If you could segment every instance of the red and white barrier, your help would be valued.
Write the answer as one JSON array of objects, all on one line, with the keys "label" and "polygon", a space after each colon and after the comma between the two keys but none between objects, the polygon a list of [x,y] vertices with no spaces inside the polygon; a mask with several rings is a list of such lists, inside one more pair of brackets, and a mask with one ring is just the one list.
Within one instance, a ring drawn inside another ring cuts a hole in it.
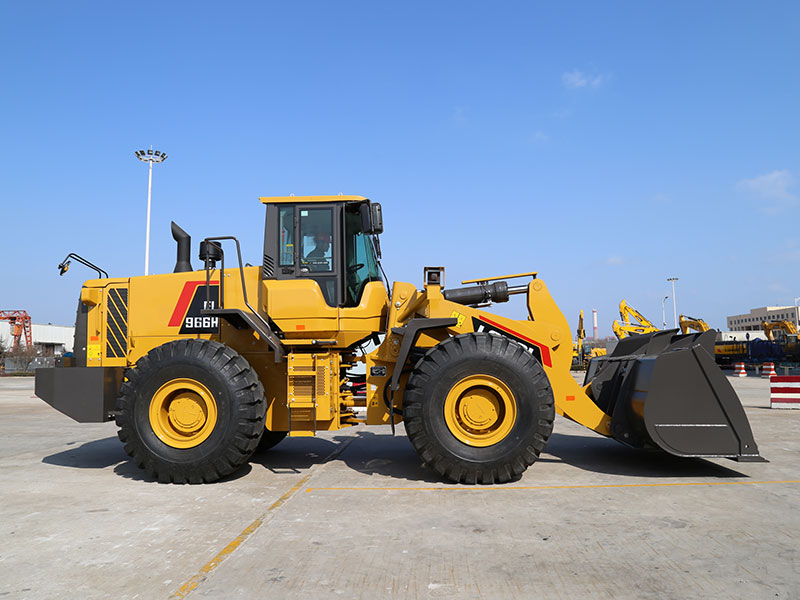
[{"label": "red and white barrier", "polygon": [[800,376],[776,376],[770,377],[770,408],[779,408],[800,409]]},{"label": "red and white barrier", "polygon": [[734,371],[733,376],[738,377],[746,377],[747,375],[745,369],[745,362],[736,362]]},{"label": "red and white barrier", "polygon": [[766,378],[778,375],[777,374],[774,363],[772,362],[764,362],[763,367],[762,378]]}]

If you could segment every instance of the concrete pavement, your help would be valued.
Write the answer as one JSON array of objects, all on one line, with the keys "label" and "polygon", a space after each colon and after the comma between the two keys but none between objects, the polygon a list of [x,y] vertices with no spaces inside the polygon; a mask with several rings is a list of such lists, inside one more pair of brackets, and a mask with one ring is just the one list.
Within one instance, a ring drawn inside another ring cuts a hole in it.
[{"label": "concrete pavement", "polygon": [[761,451],[770,463],[738,463],[726,460],[679,459],[663,454],[632,450],[559,417],[544,455],[519,481],[506,486],[472,487],[446,484],[421,466],[401,427],[393,439],[387,427],[360,427],[311,439],[289,438],[270,451],[255,455],[250,464],[223,482],[198,486],[161,485],[145,477],[123,452],[114,424],[78,425],[32,396],[32,378],[4,378],[0,388],[0,598],[440,598],[799,598],[800,590],[800,411],[769,410],[768,381],[752,377],[731,380],[743,401]]}]

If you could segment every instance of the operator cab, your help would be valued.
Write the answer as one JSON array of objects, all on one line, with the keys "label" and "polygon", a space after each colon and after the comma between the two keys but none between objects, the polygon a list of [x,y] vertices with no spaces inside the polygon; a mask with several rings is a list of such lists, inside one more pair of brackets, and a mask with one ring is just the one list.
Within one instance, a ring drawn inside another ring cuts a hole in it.
[{"label": "operator cab", "polygon": [[359,196],[318,196],[292,197],[267,197],[259,199],[266,205],[266,218],[262,274],[264,279],[297,279],[308,278],[317,282],[328,305],[332,307],[358,307],[365,285],[372,281],[383,281],[378,264],[379,254],[378,236],[382,231],[381,205]]}]

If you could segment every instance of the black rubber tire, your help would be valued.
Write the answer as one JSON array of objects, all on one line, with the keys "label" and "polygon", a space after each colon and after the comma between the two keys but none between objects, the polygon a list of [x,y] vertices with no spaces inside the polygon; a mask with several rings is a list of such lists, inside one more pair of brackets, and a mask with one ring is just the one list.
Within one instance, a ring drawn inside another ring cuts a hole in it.
[{"label": "black rubber tire", "polygon": [[[160,482],[187,483],[213,482],[232,473],[248,461],[265,430],[266,402],[262,385],[247,361],[232,349],[218,342],[200,339],[189,339],[169,342],[152,350],[128,370],[116,403],[116,419],[119,439],[125,444],[124,449],[137,465]],[[189,377],[205,385],[212,394],[217,405],[217,418],[214,428],[207,439],[193,448],[176,448],[162,442],[153,430],[149,417],[149,406],[155,392],[166,382],[180,377]]]},{"label": "black rubber tire", "polygon": [[288,432],[273,431],[265,430],[260,440],[257,449],[257,453],[271,449],[288,436]]},{"label": "black rubber tire", "polygon": [[[503,337],[486,333],[469,333],[447,339],[428,351],[416,365],[408,381],[403,402],[404,423],[407,435],[425,465],[431,467],[442,476],[456,483],[481,484],[503,483],[517,479],[539,456],[551,435],[555,416],[553,392],[542,366],[523,346]],[[502,381],[513,393],[517,416],[511,429],[505,437],[491,446],[477,447],[461,442],[449,429],[445,417],[445,400],[450,389],[463,378],[475,374],[488,374]]]}]

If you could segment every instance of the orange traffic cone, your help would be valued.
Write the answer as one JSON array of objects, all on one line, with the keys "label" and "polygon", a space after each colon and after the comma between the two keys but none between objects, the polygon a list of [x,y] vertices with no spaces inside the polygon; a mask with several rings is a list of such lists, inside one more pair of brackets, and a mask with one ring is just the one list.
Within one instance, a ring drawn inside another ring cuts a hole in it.
[{"label": "orange traffic cone", "polygon": [[736,363],[735,364],[735,370],[733,374],[733,376],[738,377],[746,377],[747,375],[745,369],[745,363],[743,362],[738,362]]},{"label": "orange traffic cone", "polygon": [[777,374],[775,367],[773,362],[764,362],[763,367],[762,378],[768,378],[772,376],[776,376]]}]

